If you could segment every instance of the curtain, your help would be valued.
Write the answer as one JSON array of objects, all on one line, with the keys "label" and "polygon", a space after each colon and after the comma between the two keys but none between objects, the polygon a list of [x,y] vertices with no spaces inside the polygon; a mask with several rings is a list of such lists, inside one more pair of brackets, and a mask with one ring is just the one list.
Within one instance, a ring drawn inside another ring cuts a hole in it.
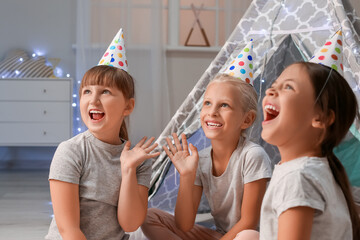
[{"label": "curtain", "polygon": [[[130,139],[134,144],[140,140],[143,136],[153,136],[157,138],[170,119],[170,111],[168,90],[168,86],[166,76],[166,69],[164,35],[164,26],[163,19],[164,11],[162,1],[154,0],[77,0],[77,22],[76,45],[76,81],[74,81],[74,92],[78,92],[78,88],[83,75],[90,68],[96,65],[104,53],[113,38],[119,29],[123,27],[125,42],[126,54],[129,65],[129,73],[135,78],[135,108],[128,121],[128,127]],[[77,103],[74,107],[74,135],[85,130],[86,126],[82,123]],[[78,96],[76,93],[74,97],[78,102]]]}]

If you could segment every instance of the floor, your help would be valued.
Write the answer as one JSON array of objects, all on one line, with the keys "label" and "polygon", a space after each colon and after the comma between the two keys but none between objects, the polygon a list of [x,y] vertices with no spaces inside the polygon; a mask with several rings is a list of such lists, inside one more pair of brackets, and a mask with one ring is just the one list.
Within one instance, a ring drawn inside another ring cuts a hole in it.
[{"label": "floor", "polygon": [[15,170],[0,170],[0,239],[13,240],[36,240],[43,239],[47,232],[52,216],[52,208],[50,199],[48,179],[48,170],[21,170],[23,171]]},{"label": "floor", "polygon": [[[42,240],[47,233],[50,222],[52,218],[52,211],[51,200],[49,191],[48,176],[48,170],[0,170],[0,240]],[[139,228],[138,230],[130,234],[130,240],[142,240],[146,239]],[[197,217],[197,221],[206,223],[210,218],[210,214],[201,214]]]}]

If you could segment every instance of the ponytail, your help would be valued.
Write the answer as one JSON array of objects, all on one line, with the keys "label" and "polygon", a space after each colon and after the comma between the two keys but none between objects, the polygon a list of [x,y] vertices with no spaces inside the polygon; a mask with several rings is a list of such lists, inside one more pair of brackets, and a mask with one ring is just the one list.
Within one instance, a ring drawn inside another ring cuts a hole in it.
[{"label": "ponytail", "polygon": [[126,123],[126,119],[124,119],[120,128],[119,136],[120,138],[125,140],[129,140],[129,139]]},{"label": "ponytail", "polygon": [[349,211],[350,219],[351,217],[353,235],[353,239],[360,239],[360,221],[354,201],[351,190],[349,181],[347,175],[343,166],[339,160],[332,151],[327,156],[330,168],[337,183],[340,187],[345,197]]}]

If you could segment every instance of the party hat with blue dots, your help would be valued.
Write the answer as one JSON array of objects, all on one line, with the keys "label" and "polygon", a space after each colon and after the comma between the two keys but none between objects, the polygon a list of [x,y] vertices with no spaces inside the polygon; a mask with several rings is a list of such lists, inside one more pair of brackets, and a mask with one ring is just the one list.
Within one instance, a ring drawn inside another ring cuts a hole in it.
[{"label": "party hat with blue dots", "polygon": [[224,73],[229,75],[240,79],[252,85],[254,80],[253,77],[253,43],[252,38],[251,40],[240,53],[229,65],[225,70]]},{"label": "party hat with blue dots", "polygon": [[116,67],[121,69],[125,71],[128,71],[128,65],[126,57],[124,38],[123,31],[121,27],[120,29],[110,44],[108,48],[99,62],[98,65],[106,65]]},{"label": "party hat with blue dots", "polygon": [[341,74],[343,75],[343,57],[342,53],[343,49],[342,34],[341,30],[339,30],[328,40],[325,43],[316,53],[309,61],[310,62],[322,64],[330,67],[336,70]]}]

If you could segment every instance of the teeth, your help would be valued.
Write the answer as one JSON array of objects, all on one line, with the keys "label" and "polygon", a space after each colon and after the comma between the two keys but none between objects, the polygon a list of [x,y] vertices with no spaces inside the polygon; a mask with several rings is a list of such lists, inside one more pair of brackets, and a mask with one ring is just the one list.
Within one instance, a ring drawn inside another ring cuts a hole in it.
[{"label": "teeth", "polygon": [[90,113],[96,114],[100,114],[104,112],[93,110],[91,110]]},{"label": "teeth", "polygon": [[208,122],[207,125],[213,127],[220,127],[223,125],[221,124],[212,123]]},{"label": "teeth", "polygon": [[271,105],[267,105],[263,108],[266,110],[270,109],[274,111],[279,112],[278,108],[277,110],[275,106]]}]

